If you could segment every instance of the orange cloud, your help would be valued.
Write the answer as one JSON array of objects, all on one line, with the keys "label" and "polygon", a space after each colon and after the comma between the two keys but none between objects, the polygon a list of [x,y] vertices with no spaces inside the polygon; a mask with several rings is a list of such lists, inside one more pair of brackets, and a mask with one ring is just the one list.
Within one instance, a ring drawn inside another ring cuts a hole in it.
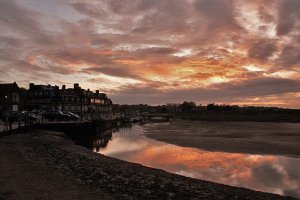
[{"label": "orange cloud", "polygon": [[[74,3],[69,5],[66,1],[58,2],[50,2],[51,6],[42,3],[39,7],[29,7],[22,2],[11,1],[0,3],[0,11],[8,20],[0,21],[1,32],[0,37],[1,46],[0,51],[0,69],[8,74],[1,80],[6,82],[18,81],[20,85],[26,86],[34,73],[40,82],[44,82],[43,76],[50,77],[53,84],[64,82],[70,84],[74,81],[81,82],[83,87],[96,87],[91,89],[109,90],[108,86],[113,85],[111,90],[120,92],[123,97],[132,87],[132,82],[136,83],[137,89],[152,88],[153,97],[158,97],[162,93],[167,94],[192,90],[222,90],[222,84],[230,85],[232,90],[249,82],[270,78],[283,79],[287,82],[296,82],[300,76],[299,67],[300,61],[299,46],[300,42],[297,26],[300,18],[296,12],[300,5],[296,0],[286,1],[253,1],[249,2],[224,0],[220,1],[212,0],[191,1],[185,0],[174,2],[169,0],[146,3],[142,0],[131,2],[126,6],[119,6],[125,3],[112,3],[112,1],[88,2],[78,0]],[[272,94],[267,94],[259,88],[266,88],[265,84],[257,89],[257,94],[242,97],[237,101],[238,96],[232,96],[232,101],[239,102],[252,102],[258,105],[274,105],[291,106],[291,103],[277,102],[263,96],[271,96],[278,99],[283,95],[288,96],[296,102],[296,98],[292,94],[300,91],[295,89],[285,90],[278,90],[277,95],[272,89]],[[122,84],[103,83],[103,80],[125,80]],[[149,97],[144,96],[139,103],[155,103],[148,101]],[[167,103],[175,98],[170,96],[159,103]],[[219,100],[219,96],[210,96],[210,101],[215,102]],[[195,96],[191,98],[199,102],[204,100]],[[255,101],[255,97],[264,99],[264,101]],[[23,75],[15,77],[21,70]],[[189,100],[183,97],[177,101]],[[228,98],[224,94],[223,99]]]}]

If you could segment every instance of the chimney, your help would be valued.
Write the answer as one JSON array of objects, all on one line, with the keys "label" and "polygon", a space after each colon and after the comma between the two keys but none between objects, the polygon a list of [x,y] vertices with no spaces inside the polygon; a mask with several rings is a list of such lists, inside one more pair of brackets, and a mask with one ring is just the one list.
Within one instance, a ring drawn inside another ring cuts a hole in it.
[{"label": "chimney", "polygon": [[33,90],[33,89],[35,85],[34,83],[30,83],[29,86],[29,90]]},{"label": "chimney", "polygon": [[99,94],[99,90],[96,90],[96,94]]},{"label": "chimney", "polygon": [[62,85],[62,90],[65,90],[66,89],[66,85]]},{"label": "chimney", "polygon": [[79,85],[80,84],[76,83],[74,85],[74,90],[78,90],[79,89]]}]

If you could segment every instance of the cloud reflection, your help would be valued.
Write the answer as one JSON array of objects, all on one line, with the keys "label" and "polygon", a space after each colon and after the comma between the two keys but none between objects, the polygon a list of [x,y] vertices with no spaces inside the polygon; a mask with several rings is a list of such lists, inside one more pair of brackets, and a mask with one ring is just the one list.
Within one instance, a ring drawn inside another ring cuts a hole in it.
[{"label": "cloud reflection", "polygon": [[213,152],[203,151],[198,149],[181,147],[156,141],[148,138],[142,135],[143,129],[137,126],[130,129],[124,129],[118,133],[114,133],[112,141],[108,144],[107,148],[100,150],[103,154],[132,162],[140,163],[146,166],[163,169],[170,172],[182,175],[211,181],[235,186],[244,187],[256,190],[286,195],[290,195],[296,197],[300,197],[299,193],[300,189],[300,171],[295,168],[295,166],[300,166],[300,160],[296,158],[291,158],[279,156],[266,156],[231,153]]}]

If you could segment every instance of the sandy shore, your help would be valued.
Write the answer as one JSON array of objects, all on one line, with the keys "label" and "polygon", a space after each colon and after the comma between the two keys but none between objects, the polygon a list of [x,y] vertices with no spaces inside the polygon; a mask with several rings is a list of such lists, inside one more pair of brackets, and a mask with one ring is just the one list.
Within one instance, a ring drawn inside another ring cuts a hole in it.
[{"label": "sandy shore", "polygon": [[126,162],[100,155],[84,148],[77,146],[71,141],[66,139],[64,135],[59,133],[43,131],[36,131],[31,133],[7,136],[0,138],[0,157],[1,161],[0,170],[0,199],[10,200],[15,199],[73,199],[167,199],[238,199],[293,199],[287,197],[248,190],[194,179],[168,173],[164,171],[141,166],[141,165]]},{"label": "sandy shore", "polygon": [[185,147],[193,147],[205,150],[240,153],[255,154],[259,154],[282,155],[294,157],[300,157],[300,123],[283,123],[261,122],[208,122],[179,120],[174,120],[169,123],[170,124],[164,123],[147,126],[145,126],[145,134],[150,138],[169,143]]}]

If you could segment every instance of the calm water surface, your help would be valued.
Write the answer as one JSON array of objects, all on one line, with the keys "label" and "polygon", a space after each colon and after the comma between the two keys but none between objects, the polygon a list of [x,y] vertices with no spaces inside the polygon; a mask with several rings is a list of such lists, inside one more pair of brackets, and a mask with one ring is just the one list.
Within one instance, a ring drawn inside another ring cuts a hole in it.
[{"label": "calm water surface", "polygon": [[235,186],[243,187],[266,192],[275,193],[283,195],[287,195],[300,198],[300,167],[300,159],[296,158],[280,156],[268,156],[244,154],[235,153],[213,152],[206,151],[193,148],[187,148],[161,142],[148,138],[144,135],[145,127],[136,125],[131,128],[122,128],[112,134],[113,135],[104,141],[104,145],[99,145],[102,147],[93,150],[105,155],[155,168],[163,169],[170,172],[186,176],[225,184]]}]

